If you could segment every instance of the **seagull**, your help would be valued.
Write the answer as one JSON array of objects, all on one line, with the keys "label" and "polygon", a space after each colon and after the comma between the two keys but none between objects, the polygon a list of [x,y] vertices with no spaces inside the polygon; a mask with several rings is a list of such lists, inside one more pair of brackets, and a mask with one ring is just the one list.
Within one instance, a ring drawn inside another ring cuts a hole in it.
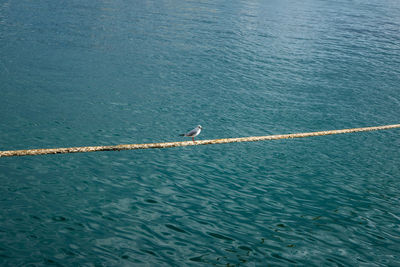
[{"label": "seagull", "polygon": [[201,130],[202,130],[202,126],[200,125],[197,126],[197,127],[190,131],[184,134],[180,134],[180,136],[191,137],[192,137],[193,142],[195,141],[194,138],[195,137],[200,134]]}]

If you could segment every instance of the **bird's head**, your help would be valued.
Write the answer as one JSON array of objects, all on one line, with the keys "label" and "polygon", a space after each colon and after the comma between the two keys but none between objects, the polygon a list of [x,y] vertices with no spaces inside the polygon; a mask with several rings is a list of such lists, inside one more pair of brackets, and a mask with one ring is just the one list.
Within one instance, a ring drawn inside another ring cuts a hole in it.
[{"label": "bird's head", "polygon": [[198,125],[197,128],[202,129],[202,126],[200,125]]}]

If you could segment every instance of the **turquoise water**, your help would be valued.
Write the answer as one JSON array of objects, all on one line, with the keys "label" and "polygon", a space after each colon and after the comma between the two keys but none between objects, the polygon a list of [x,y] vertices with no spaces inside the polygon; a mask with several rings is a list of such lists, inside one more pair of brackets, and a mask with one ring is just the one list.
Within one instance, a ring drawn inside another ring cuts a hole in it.
[{"label": "turquoise water", "polygon": [[[400,2],[394,0],[348,1],[307,0],[303,1],[118,1],[54,1],[0,0],[0,150],[157,142],[182,140],[178,135],[200,124],[204,127],[199,139],[279,134],[371,126],[399,123],[400,99]],[[196,265],[277,266],[293,265],[320,266],[400,266],[400,130],[393,130],[288,140],[152,150],[40,156],[0,159],[0,266],[192,266]]]}]

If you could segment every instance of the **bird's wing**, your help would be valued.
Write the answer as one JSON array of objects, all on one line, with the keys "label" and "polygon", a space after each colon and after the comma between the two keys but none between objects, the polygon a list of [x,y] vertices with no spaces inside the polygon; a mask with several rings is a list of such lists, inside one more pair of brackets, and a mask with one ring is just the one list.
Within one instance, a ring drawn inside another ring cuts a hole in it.
[{"label": "bird's wing", "polygon": [[187,133],[186,132],[186,136],[191,136],[196,134],[197,132],[197,128],[196,128],[192,130]]}]

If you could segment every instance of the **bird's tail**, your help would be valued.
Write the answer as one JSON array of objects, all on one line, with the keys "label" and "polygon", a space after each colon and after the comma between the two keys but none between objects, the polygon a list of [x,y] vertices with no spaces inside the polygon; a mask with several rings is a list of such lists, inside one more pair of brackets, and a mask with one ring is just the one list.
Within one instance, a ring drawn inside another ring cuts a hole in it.
[{"label": "bird's tail", "polygon": [[179,136],[184,136],[186,134],[179,134]]}]

